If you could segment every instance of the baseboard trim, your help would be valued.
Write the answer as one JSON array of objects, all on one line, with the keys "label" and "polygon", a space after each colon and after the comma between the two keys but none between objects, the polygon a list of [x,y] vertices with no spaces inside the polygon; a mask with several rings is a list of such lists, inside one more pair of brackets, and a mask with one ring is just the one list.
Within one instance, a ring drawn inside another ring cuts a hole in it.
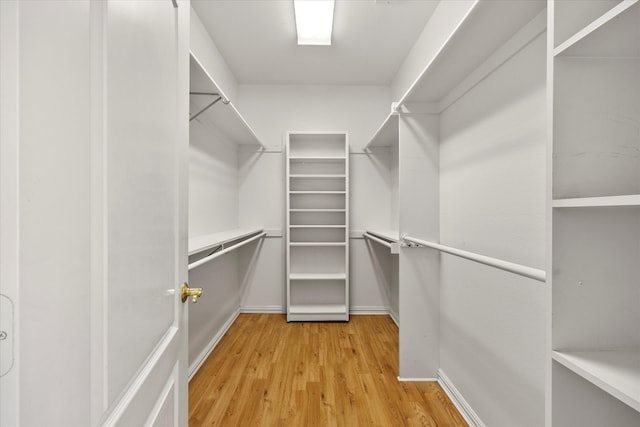
[{"label": "baseboard trim", "polygon": [[446,375],[440,368],[438,371],[438,382],[468,424],[472,427],[485,427],[485,425],[479,417]]},{"label": "baseboard trim", "polygon": [[436,378],[422,378],[402,377],[398,376],[397,379],[401,382],[436,382],[439,380]]},{"label": "baseboard trim", "polygon": [[398,328],[400,327],[400,322],[398,313],[395,312],[391,310],[389,310],[388,313]]},{"label": "baseboard trim", "polygon": [[189,373],[188,380],[190,381],[200,368],[215,348],[221,339],[226,333],[231,326],[235,321],[240,313],[240,309],[234,311],[224,324],[220,330],[215,334],[213,338],[205,348],[198,356],[194,361],[189,367]]},{"label": "baseboard trim", "polygon": [[286,313],[285,308],[281,306],[244,306],[240,308],[240,313],[245,314],[282,314]]},{"label": "baseboard trim", "polygon": [[377,306],[358,306],[350,308],[350,314],[359,315],[359,314],[378,315],[385,315],[389,314],[388,308]]}]

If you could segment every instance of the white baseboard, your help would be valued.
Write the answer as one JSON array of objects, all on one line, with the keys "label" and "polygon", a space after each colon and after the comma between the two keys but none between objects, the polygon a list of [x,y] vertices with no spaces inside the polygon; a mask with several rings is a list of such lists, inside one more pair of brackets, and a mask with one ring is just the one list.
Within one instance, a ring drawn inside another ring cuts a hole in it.
[{"label": "white baseboard", "polygon": [[406,377],[408,378],[398,376],[397,379],[401,382],[436,382],[439,380],[436,378],[416,378]]},{"label": "white baseboard", "polygon": [[400,327],[399,313],[398,315],[398,313],[393,311],[394,310],[389,310],[388,314],[392,319],[398,328]]},{"label": "white baseboard", "polygon": [[198,356],[194,361],[189,367],[189,375],[188,380],[190,381],[200,368],[225,334],[234,322],[240,313],[240,310],[235,310],[229,318],[224,324],[219,331],[215,334],[213,338],[205,348]]},{"label": "white baseboard", "polygon": [[357,306],[349,308],[350,314],[358,315],[358,314],[381,315],[385,315],[389,314],[389,310],[385,307],[375,306]]},{"label": "white baseboard", "polygon": [[485,425],[479,417],[446,375],[440,368],[438,371],[438,382],[442,387],[467,423],[472,427],[485,427]]},{"label": "white baseboard", "polygon": [[282,314],[286,313],[285,308],[281,306],[241,306],[240,309],[240,313],[263,314]]}]

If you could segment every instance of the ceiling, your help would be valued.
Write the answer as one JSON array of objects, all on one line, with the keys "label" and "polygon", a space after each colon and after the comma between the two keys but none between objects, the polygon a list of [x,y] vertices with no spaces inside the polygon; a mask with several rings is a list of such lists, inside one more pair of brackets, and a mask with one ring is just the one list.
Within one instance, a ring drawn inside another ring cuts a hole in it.
[{"label": "ceiling", "polygon": [[192,5],[223,56],[239,84],[318,84],[341,85],[389,85],[397,71],[430,17],[439,1],[433,0],[337,0],[335,7],[332,46],[298,46],[296,42],[295,24],[292,0],[192,0]]}]

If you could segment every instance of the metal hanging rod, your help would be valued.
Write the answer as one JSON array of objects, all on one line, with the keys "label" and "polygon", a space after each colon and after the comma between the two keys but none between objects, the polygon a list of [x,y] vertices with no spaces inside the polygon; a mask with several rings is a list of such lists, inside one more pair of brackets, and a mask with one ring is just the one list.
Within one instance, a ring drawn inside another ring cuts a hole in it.
[{"label": "metal hanging rod", "polygon": [[415,245],[428,247],[434,249],[473,261],[500,269],[542,282],[546,282],[546,273],[545,271],[522,265],[482,255],[431,242],[414,238],[406,235],[402,236],[403,241]]},{"label": "metal hanging rod", "polygon": [[191,121],[195,119],[211,107],[221,100],[222,100],[224,104],[228,104],[230,102],[228,101],[223,99],[222,97],[219,93],[201,92],[190,92],[190,95],[194,95],[213,96],[217,97],[217,98],[191,117],[190,116],[189,121]]}]

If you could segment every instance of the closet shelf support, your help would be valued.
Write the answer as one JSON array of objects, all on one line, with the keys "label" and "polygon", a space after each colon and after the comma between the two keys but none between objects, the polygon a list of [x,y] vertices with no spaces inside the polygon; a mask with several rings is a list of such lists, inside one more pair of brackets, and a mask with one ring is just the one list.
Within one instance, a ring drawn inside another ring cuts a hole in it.
[{"label": "closet shelf support", "polygon": [[191,117],[189,119],[190,122],[196,118],[207,110],[218,102],[222,100],[223,104],[228,104],[230,101],[223,99],[223,98],[219,93],[197,92],[190,92],[190,95],[196,95],[213,96],[217,97],[217,98]]}]

